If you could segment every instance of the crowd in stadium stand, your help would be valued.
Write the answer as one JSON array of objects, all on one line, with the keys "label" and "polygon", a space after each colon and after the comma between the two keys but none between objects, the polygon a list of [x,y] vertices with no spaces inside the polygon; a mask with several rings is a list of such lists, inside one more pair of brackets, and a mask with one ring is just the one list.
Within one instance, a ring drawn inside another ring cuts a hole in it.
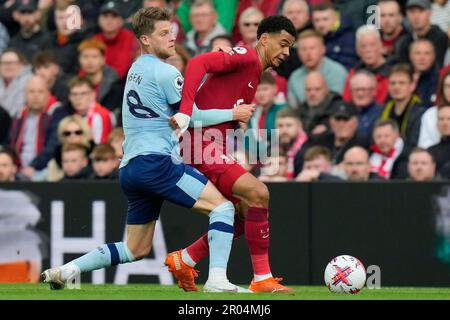
[{"label": "crowd in stadium stand", "polygon": [[[444,0],[225,0],[0,0],[0,181],[63,181],[80,179],[117,180],[124,136],[121,126],[121,111],[124,87],[128,70],[141,51],[131,28],[131,17],[139,8],[153,6],[168,8],[173,14],[172,25],[176,40],[176,55],[166,59],[183,74],[189,59],[219,46],[255,46],[257,26],[265,16],[280,14],[287,16],[298,30],[298,37],[289,57],[278,69],[264,72],[255,97],[256,111],[246,127],[257,146],[237,155],[246,167],[263,181],[383,181],[397,179],[413,181],[450,180],[450,1]],[[249,164],[248,159],[261,148],[273,149],[271,137],[258,134],[260,129],[278,129],[279,146],[268,160]]]}]

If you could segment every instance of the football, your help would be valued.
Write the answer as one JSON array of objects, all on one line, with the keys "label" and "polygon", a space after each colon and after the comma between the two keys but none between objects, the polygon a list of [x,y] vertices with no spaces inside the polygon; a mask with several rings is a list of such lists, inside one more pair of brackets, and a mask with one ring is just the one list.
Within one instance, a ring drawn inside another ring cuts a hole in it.
[{"label": "football", "polygon": [[343,255],[333,258],[326,267],[324,275],[325,284],[332,293],[347,293],[354,294],[359,292],[364,287],[366,280],[366,271],[360,260],[350,255]]}]

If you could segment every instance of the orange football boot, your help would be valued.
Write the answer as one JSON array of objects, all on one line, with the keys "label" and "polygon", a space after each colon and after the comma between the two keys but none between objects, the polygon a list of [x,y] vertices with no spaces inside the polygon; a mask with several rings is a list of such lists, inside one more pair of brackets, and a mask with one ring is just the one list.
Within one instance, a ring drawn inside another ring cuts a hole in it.
[{"label": "orange football boot", "polygon": [[199,291],[195,283],[195,277],[198,277],[198,271],[192,267],[183,262],[181,254],[183,250],[179,250],[169,253],[166,258],[165,263],[168,268],[168,271],[172,273],[174,277],[178,280],[178,284],[179,288],[181,288],[185,291]]},{"label": "orange football boot", "polygon": [[255,293],[294,293],[293,289],[287,287],[280,284],[279,282],[283,280],[282,278],[277,278],[271,277],[257,282],[253,280],[252,281],[249,287],[250,290]]}]

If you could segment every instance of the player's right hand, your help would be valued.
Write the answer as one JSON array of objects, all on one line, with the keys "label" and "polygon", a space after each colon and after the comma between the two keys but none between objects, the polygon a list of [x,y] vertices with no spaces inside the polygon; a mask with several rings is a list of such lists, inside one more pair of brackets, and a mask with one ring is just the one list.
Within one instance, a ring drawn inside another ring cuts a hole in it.
[{"label": "player's right hand", "polygon": [[240,104],[233,109],[233,120],[238,121],[244,123],[248,123],[253,113],[256,109],[254,104]]}]

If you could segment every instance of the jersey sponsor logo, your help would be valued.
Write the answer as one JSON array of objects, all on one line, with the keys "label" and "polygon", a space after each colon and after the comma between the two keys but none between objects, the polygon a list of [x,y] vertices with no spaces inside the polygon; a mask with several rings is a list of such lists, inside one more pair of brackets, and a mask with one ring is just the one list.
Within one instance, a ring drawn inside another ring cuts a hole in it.
[{"label": "jersey sponsor logo", "polygon": [[241,54],[242,54],[242,55],[247,53],[247,49],[243,47],[234,47],[233,49],[236,53]]},{"label": "jersey sponsor logo", "polygon": [[184,80],[182,76],[180,75],[176,77],[173,82],[176,89],[181,90],[183,86],[184,82]]}]

